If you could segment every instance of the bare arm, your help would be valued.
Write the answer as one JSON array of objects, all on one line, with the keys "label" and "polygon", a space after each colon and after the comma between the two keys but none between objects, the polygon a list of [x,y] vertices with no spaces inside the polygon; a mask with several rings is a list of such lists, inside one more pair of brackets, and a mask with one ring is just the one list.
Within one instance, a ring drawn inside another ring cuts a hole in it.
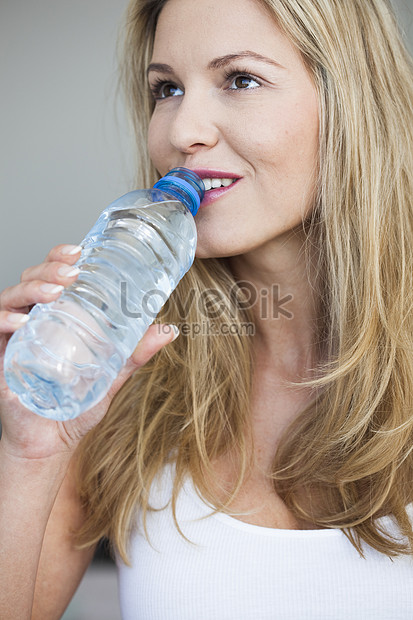
[{"label": "bare arm", "polygon": [[60,618],[69,603],[93,557],[95,547],[84,550],[75,549],[73,534],[82,524],[84,516],[77,493],[72,472],[73,468],[70,464],[69,469],[60,488],[47,525],[42,547],[35,585],[32,620],[56,620]]},{"label": "bare arm", "polygon": [[18,327],[16,320],[35,303],[52,301],[59,293],[44,292],[41,287],[46,283],[69,285],[75,278],[58,276],[59,266],[75,263],[76,256],[62,253],[63,246],[55,246],[42,264],[25,270],[20,284],[5,289],[0,295],[0,410],[3,432],[0,445],[0,620],[58,620],[69,602],[91,559],[94,550],[76,551],[70,532],[79,526],[83,517],[73,480],[73,456],[80,441],[104,416],[113,397],[133,372],[143,365],[158,351],[173,339],[173,330],[159,330],[156,324],[150,327],[115,381],[106,397],[94,407],[74,420],[62,422],[42,418],[27,410],[9,389],[4,378],[2,360],[8,339]]},{"label": "bare arm", "polygon": [[0,511],[0,559],[1,576],[0,607],[2,620],[28,619],[39,620],[56,620],[60,618],[71,599],[84,573],[92,558],[94,549],[78,551],[74,546],[72,532],[81,525],[83,515],[76,492],[72,472],[73,467],[65,460],[58,459],[40,460],[36,462],[17,462],[2,450],[0,441],[0,487],[2,491],[2,499]]}]

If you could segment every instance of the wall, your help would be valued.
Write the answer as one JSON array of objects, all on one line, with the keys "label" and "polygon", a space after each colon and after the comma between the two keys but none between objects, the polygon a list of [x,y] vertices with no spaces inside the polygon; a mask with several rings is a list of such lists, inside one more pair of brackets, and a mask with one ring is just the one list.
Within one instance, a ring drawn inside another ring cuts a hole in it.
[{"label": "wall", "polygon": [[0,289],[17,282],[24,268],[42,261],[50,248],[57,243],[79,243],[102,209],[114,199],[130,189],[133,177],[130,139],[121,101],[116,104],[117,77],[115,52],[117,29],[127,1],[99,0],[2,0],[0,4],[0,81],[2,88],[0,104],[0,214]]}]

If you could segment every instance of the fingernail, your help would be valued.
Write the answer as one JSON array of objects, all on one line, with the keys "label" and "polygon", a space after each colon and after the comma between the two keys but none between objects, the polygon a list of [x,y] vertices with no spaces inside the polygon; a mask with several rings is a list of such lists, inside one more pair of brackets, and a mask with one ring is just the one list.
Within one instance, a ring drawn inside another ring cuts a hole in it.
[{"label": "fingernail", "polygon": [[11,313],[7,315],[7,321],[13,324],[19,323],[22,324],[28,321],[30,317],[26,314],[16,313]]},{"label": "fingernail", "polygon": [[75,245],[70,244],[63,246],[61,249],[61,254],[66,255],[73,255],[81,251],[82,247],[78,245]]},{"label": "fingernail", "polygon": [[170,327],[174,333],[173,339],[170,341],[172,342],[178,337],[180,333],[179,328],[175,325],[170,325]]},{"label": "fingernail", "polygon": [[57,285],[50,283],[45,283],[40,286],[41,290],[46,293],[51,294],[55,294],[62,291],[65,287],[62,285]]},{"label": "fingernail", "polygon": [[79,274],[80,273],[80,269],[78,267],[74,267],[66,265],[64,266],[63,266],[58,269],[58,273],[60,276],[67,277],[72,277]]}]

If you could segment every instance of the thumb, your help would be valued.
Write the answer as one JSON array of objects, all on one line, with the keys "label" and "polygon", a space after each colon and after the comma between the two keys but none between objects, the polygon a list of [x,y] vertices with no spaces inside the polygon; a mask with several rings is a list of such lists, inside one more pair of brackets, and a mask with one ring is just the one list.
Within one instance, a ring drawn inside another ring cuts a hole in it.
[{"label": "thumb", "polygon": [[144,365],[160,350],[165,346],[175,340],[179,334],[179,330],[176,325],[160,324],[152,324],[149,327],[122,369],[112,385],[110,392],[114,395],[126,381],[136,370]]}]

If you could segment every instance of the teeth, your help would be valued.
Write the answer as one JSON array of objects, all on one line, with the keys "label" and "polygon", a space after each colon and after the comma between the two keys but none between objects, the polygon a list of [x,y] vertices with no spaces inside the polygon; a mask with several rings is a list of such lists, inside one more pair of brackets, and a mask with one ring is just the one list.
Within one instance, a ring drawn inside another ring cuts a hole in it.
[{"label": "teeth", "polygon": [[204,178],[203,181],[205,186],[205,190],[208,191],[211,189],[216,188],[223,187],[227,187],[236,181],[238,179],[228,178]]}]

